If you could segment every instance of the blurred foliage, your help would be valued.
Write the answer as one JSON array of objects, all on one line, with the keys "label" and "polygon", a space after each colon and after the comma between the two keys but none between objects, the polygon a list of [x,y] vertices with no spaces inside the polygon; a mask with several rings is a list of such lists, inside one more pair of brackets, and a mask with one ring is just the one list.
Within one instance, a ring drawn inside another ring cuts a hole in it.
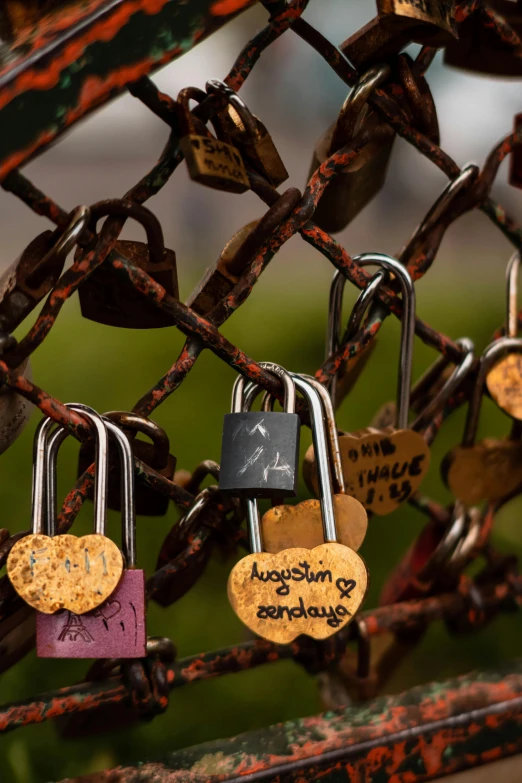
[{"label": "blurred foliage", "polygon": [[[315,681],[293,662],[284,662],[174,690],[167,714],[131,729],[79,742],[60,741],[51,722],[23,729],[0,738],[0,780],[4,783],[42,783],[161,755],[180,747],[312,713],[321,709]],[[100,410],[127,409],[170,367],[183,343],[183,336],[174,329],[143,332],[109,329],[81,319],[76,297],[64,309],[55,328],[32,359],[35,382],[65,402],[80,400]],[[272,360],[296,371],[313,372],[323,359],[329,273],[326,262],[323,278],[301,277],[298,285],[269,273],[259,284],[248,303],[223,328],[224,334],[256,360]],[[222,415],[228,410],[234,372],[207,350],[185,382],[153,416],[168,432],[179,467],[193,469],[203,458],[219,459]],[[237,643],[249,637],[228,605],[225,582],[232,563],[221,562],[216,554],[198,585],[176,605],[166,610],[150,606],[148,633],[170,636],[177,646],[180,657]],[[507,615],[476,635],[454,639],[437,623],[390,683],[389,691],[398,691],[419,682],[447,677],[478,667],[493,667],[503,659],[515,655],[522,641],[522,625]],[[482,351],[503,318],[503,283],[500,274],[493,284],[468,283],[465,292],[456,270],[450,285],[421,281],[418,287],[418,312],[433,326],[455,338],[468,335]],[[339,412],[338,425],[345,430],[364,428],[380,405],[395,395],[400,323],[389,317],[379,335],[377,347],[365,373]],[[426,521],[419,513],[406,506],[389,517],[373,519],[361,551],[370,568],[371,584],[365,607],[375,606],[385,577]],[[28,429],[1,461],[0,494],[4,525],[12,532],[29,528],[32,438],[38,418],[36,413]],[[81,680],[89,662],[37,660],[33,652],[2,677],[1,702],[22,700]],[[465,414],[461,409],[446,422],[434,446],[431,470],[421,489],[443,504],[451,500],[438,475],[440,458],[461,436]],[[141,566],[151,573],[160,543],[178,515],[173,505],[165,518],[138,519],[138,551]],[[519,519],[520,503],[514,500],[500,514],[494,540],[502,549],[520,551],[522,541]],[[74,480],[78,445],[71,439],[62,448],[59,465],[59,495],[63,497]],[[510,422],[490,401],[484,401],[479,436],[508,434]],[[434,352],[416,340],[414,379],[436,358]],[[79,534],[90,530],[92,507],[86,504],[73,530]],[[119,519],[111,512],[109,530],[117,537]],[[310,433],[303,431],[303,452],[310,442]],[[307,496],[302,486],[300,499]]]}]

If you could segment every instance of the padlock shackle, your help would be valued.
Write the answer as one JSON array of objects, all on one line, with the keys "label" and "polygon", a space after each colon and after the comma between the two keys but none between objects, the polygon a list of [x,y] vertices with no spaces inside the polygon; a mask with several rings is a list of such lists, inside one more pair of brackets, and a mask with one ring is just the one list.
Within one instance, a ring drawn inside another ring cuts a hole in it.
[{"label": "padlock shackle", "polygon": [[225,82],[215,79],[207,80],[205,87],[208,93],[222,95],[226,97],[228,104],[234,108],[243,123],[246,132],[254,141],[259,135],[254,116],[246,104],[236,91],[229,87]]},{"label": "padlock shackle", "polygon": [[[249,402],[248,408],[245,408],[245,376],[239,375],[234,384],[232,394],[231,412],[238,413],[249,409],[255,398],[260,391],[259,386],[247,387],[247,394]],[[283,407],[285,413],[295,413],[296,393],[290,374],[281,367],[282,373],[276,373],[282,381],[284,389],[284,400]],[[265,368],[271,370],[273,364],[264,362],[259,362],[260,366]]]},{"label": "padlock shackle", "polygon": [[111,420],[124,430],[128,429],[134,432],[139,432],[149,437],[153,444],[154,448],[154,456],[150,467],[159,470],[164,469],[167,465],[170,452],[170,442],[166,431],[155,422],[132,412],[122,411],[110,411],[103,414],[103,417]]},{"label": "padlock shackle", "polygon": [[[358,119],[374,90],[390,76],[391,70],[389,64],[374,65],[364,73],[345,99],[338,116],[333,132],[328,152],[328,157],[345,145],[349,131],[354,130]],[[347,129],[347,118],[350,118],[350,129]],[[355,123],[351,120],[355,116]]]},{"label": "padlock shackle", "polygon": [[340,347],[358,331],[366,310],[373,299],[380,285],[387,275],[386,271],[378,271],[361,291],[355,303],[349,318],[343,337],[341,339],[341,328],[343,297],[347,279],[340,269],[333,274],[329,297],[328,316],[325,357],[326,360],[334,353],[338,351]]},{"label": "padlock shackle", "polygon": [[467,447],[474,445],[477,432],[484,386],[487,374],[496,361],[502,358],[506,355],[512,352],[517,353],[522,353],[522,339],[513,337],[502,337],[492,343],[486,348],[481,357],[475,385],[468,406],[463,438],[462,442],[462,446]]},{"label": "padlock shackle", "polygon": [[519,251],[515,251],[510,260],[507,266],[506,274],[507,290],[507,310],[506,331],[507,337],[517,337],[518,331],[518,279],[520,263],[520,255]]},{"label": "padlock shackle", "polygon": [[[122,548],[126,561],[126,566],[133,569],[136,565],[136,524],[134,490],[134,459],[130,443],[122,431],[109,419],[104,416],[100,417],[94,410],[80,404],[70,404],[66,406],[92,417],[97,416],[115,440],[120,455],[121,471],[122,519]],[[56,471],[58,451],[61,445],[70,433],[65,428],[59,427],[48,439],[46,472],[47,476],[46,491],[46,511],[48,535],[53,537],[56,533]],[[98,475],[98,460],[97,467],[96,475]]]},{"label": "padlock shackle", "polygon": [[[337,535],[335,515],[333,501],[332,484],[329,461],[329,454],[327,437],[323,411],[322,395],[307,378],[291,372],[290,377],[297,388],[301,391],[307,402],[312,425],[312,433],[319,487],[319,495],[324,537],[325,542],[337,542]],[[270,362],[263,362],[259,364],[283,379],[286,371],[278,365]]]},{"label": "padlock shackle", "polygon": [[32,534],[41,534],[52,535],[48,526],[49,520],[47,512],[46,487],[47,455],[49,434],[56,423],[53,419],[45,416],[39,423],[36,429],[33,442],[32,494],[32,514]]},{"label": "padlock shackle", "polygon": [[411,237],[398,255],[406,263],[416,254],[431,233],[438,228],[450,210],[454,202],[464,189],[471,188],[480,173],[480,169],[476,164],[468,163],[462,169],[456,177],[448,183],[416,229]]},{"label": "padlock shackle", "polygon": [[[210,137],[212,136],[204,121],[190,110],[190,100],[196,101],[199,105],[208,99],[208,94],[199,88],[189,86],[181,90],[177,97],[177,103],[180,108],[182,130],[185,135],[201,135]],[[226,135],[225,130],[220,119],[219,111],[212,113],[207,122],[211,123],[218,137],[220,133]]]},{"label": "padlock shackle", "polygon": [[28,276],[25,284],[32,288],[38,288],[42,283],[50,267],[54,267],[57,261],[63,265],[68,255],[78,242],[90,222],[90,209],[86,206],[79,206],[71,212],[67,225],[62,230],[56,229],[57,240],[50,249],[42,258]]},{"label": "padlock shackle", "polygon": [[137,563],[136,528],[136,520],[134,490],[135,477],[134,472],[134,458],[131,446],[126,436],[112,420],[104,416],[102,420],[116,442],[119,453],[121,469],[122,543],[122,549],[126,562],[127,568],[135,568]]},{"label": "padlock shackle", "polygon": [[[32,492],[32,532],[41,534],[45,533],[46,525],[50,525],[54,530],[54,518],[49,516],[48,491],[46,481],[48,477],[50,438],[50,432],[55,423],[51,418],[45,418],[39,424],[35,432]],[[96,464],[94,509],[95,533],[104,534],[106,524],[106,505],[108,472],[107,468],[108,438],[104,425],[80,404],[70,403],[66,407],[77,410],[93,423],[96,431]],[[53,438],[55,445],[55,454],[69,432],[61,427]],[[56,437],[63,432],[63,437]],[[47,535],[54,535],[50,531]]]},{"label": "padlock shackle", "polygon": [[[441,410],[470,372],[475,361],[474,344],[468,337],[457,339],[456,344],[462,349],[463,357],[460,363],[456,365],[454,370],[438,392],[411,425],[411,429],[418,431],[424,429],[437,412]],[[420,396],[424,390],[429,388],[451,362],[447,357],[441,355],[413,387],[411,394],[411,399]]]},{"label": "padlock shackle", "polygon": [[93,204],[90,209],[91,213],[90,226],[95,233],[97,221],[106,216],[132,218],[143,226],[146,233],[150,262],[158,264],[163,262],[165,251],[164,238],[161,224],[155,215],[147,208],[132,201],[123,199],[109,199]]},{"label": "padlock shackle", "polygon": [[[86,417],[94,426],[96,433],[96,448],[95,455],[96,469],[94,479],[94,533],[105,536],[106,526],[107,504],[108,468],[108,433],[100,415],[91,408],[80,403],[67,403],[66,407],[78,412]],[[65,428],[60,428],[49,441],[46,451],[46,463],[45,467],[47,478],[46,495],[47,499],[46,504],[48,520],[54,526],[56,483],[56,466],[58,451],[61,445],[69,433]]]},{"label": "padlock shackle", "polygon": [[400,355],[397,394],[397,412],[395,425],[397,429],[404,429],[408,427],[408,418],[410,403],[410,394],[414,339],[415,333],[415,318],[416,302],[415,289],[409,272],[399,261],[392,257],[381,253],[365,253],[354,257],[353,261],[363,267],[370,265],[375,265],[383,267],[394,274],[400,285],[402,296],[402,307]]},{"label": "padlock shackle", "polygon": [[302,377],[316,390],[320,397],[323,408],[323,415],[327,431],[327,435],[331,465],[331,477],[334,494],[346,494],[344,480],[344,476],[334,409],[331,396],[328,391],[315,377],[303,374]]},{"label": "padlock shackle", "polygon": [[[336,352],[350,340],[358,331],[365,313],[375,296],[379,287],[388,276],[387,270],[377,272],[369,281],[367,285],[361,291],[355,303],[349,318],[344,334],[341,339],[341,327],[343,296],[347,279],[340,270],[335,270],[330,289],[326,341],[326,359]],[[336,399],[337,382],[341,367],[337,373],[331,377],[328,387],[332,400]]]},{"label": "padlock shackle", "polygon": [[307,401],[312,425],[312,435],[319,489],[319,493],[324,539],[326,543],[338,541],[333,500],[332,485],[329,462],[329,455],[325,424],[323,416],[323,408],[321,396],[308,380],[296,374],[292,374],[293,381]]}]

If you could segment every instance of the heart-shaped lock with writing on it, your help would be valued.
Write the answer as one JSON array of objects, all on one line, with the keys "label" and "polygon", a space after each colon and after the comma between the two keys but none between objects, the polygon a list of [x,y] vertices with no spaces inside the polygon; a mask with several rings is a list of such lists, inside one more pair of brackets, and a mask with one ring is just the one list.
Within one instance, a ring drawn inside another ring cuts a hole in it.
[{"label": "heart-shaped lock with writing on it", "polygon": [[97,438],[96,460],[97,464],[95,496],[95,533],[80,538],[69,534],[53,536],[45,533],[44,521],[45,474],[46,468],[45,447],[48,434],[54,423],[51,419],[44,419],[37,428],[35,439],[35,461],[33,477],[32,533],[19,540],[13,547],[7,559],[7,574],[17,593],[30,605],[40,612],[51,615],[63,608],[81,614],[96,608],[114,592],[122,576],[123,560],[120,550],[105,534],[106,519],[107,457],[108,438],[105,426],[98,417],[89,417],[95,427]]},{"label": "heart-shaped lock with writing on it", "polygon": [[[331,398],[326,388],[313,377],[292,375],[293,383],[300,383],[304,380],[320,395],[323,412],[323,416],[327,429],[328,450],[330,463],[338,541],[356,552],[359,549],[366,535],[368,524],[368,518],[364,507],[354,498],[345,492],[335,417]],[[296,505],[276,505],[262,516],[262,534],[265,551],[273,553],[294,547],[314,548],[323,542],[323,529],[320,502],[315,499],[308,499]],[[269,395],[265,395],[262,406],[264,411],[270,409],[275,399]],[[275,372],[281,371],[280,366],[262,362],[261,366]]]},{"label": "heart-shaped lock with writing on it", "polygon": [[245,557],[235,565],[228,579],[228,594],[232,607],[242,621],[255,633],[276,643],[289,643],[302,633],[316,639],[325,639],[345,627],[354,617],[364,598],[368,584],[368,575],[365,563],[357,553],[337,542],[336,521],[331,482],[327,441],[320,397],[314,388],[304,379],[294,376],[294,380],[306,398],[311,412],[312,431],[319,464],[320,500],[325,543],[311,549],[291,548],[272,555],[264,551],[258,505],[255,498],[246,498],[247,518],[252,554]]},{"label": "heart-shaped lock with writing on it", "polygon": [[[419,487],[429,467],[430,455],[429,448],[421,435],[408,427],[408,419],[415,320],[415,290],[409,273],[397,260],[379,253],[368,253],[353,258],[360,266],[377,265],[394,274],[401,287],[403,308],[401,327],[401,348],[397,400],[397,413],[395,425],[381,430],[369,428],[349,434],[343,433],[338,437],[346,492],[356,498],[367,510],[379,515],[389,514],[411,496]],[[366,286],[355,305],[349,325],[361,323],[365,310],[376,290]],[[314,451],[310,449],[305,459],[304,472],[308,485],[317,492],[317,483]]]},{"label": "heart-shaped lock with writing on it", "polygon": [[441,464],[441,473],[444,481],[457,499],[470,506],[484,500],[498,501],[511,495],[522,486],[522,441],[516,431],[520,426],[518,422],[514,422],[514,436],[507,439],[487,438],[476,444],[476,437],[485,382],[492,366],[508,351],[516,350],[518,342],[516,338],[504,337],[490,344],[481,357],[476,380],[469,403],[462,443],[454,448],[446,455]]},{"label": "heart-shaped lock with writing on it", "polygon": [[486,377],[486,385],[491,396],[500,408],[517,420],[522,421],[522,338],[518,338],[517,282],[520,263],[520,255],[518,251],[512,255],[507,268],[507,313],[506,336],[498,340],[499,346],[498,351],[500,355],[495,362],[490,364]]},{"label": "heart-shaped lock with writing on it", "polygon": [[[136,524],[134,502],[134,461],[131,446],[125,434],[108,418],[100,418],[92,409],[82,405],[71,405],[73,409],[104,424],[116,445],[120,455],[121,471],[122,545],[126,566],[117,587],[104,602],[91,611],[80,614],[65,609],[51,615],[36,612],[36,628],[37,656],[44,658],[142,658],[146,651],[145,584],[144,571],[136,568]],[[47,463],[46,510],[49,532],[55,531],[56,462],[58,449],[69,433],[63,428],[59,428],[49,439],[46,451]]]}]

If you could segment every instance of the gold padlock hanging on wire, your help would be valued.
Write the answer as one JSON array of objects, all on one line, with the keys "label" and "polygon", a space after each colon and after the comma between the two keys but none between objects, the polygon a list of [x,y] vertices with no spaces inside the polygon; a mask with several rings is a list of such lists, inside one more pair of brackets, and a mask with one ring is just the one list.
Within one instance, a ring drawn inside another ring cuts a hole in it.
[{"label": "gold padlock hanging on wire", "polygon": [[312,219],[324,230],[333,233],[343,230],[375,196],[384,184],[387,167],[395,137],[394,131],[367,104],[371,92],[390,76],[390,68],[386,64],[370,69],[365,73],[344,102],[337,120],[319,141],[316,147],[309,174],[309,179],[321,164],[335,152],[355,139],[362,130],[370,136],[369,141],[350,164],[330,181],[319,201]]},{"label": "gold padlock hanging on wire", "polygon": [[240,96],[223,81],[212,79],[206,83],[207,93],[227,96],[228,103],[221,117],[234,143],[251,166],[256,170],[276,188],[288,179],[288,173],[276,147],[266,127],[258,117],[253,114]]}]

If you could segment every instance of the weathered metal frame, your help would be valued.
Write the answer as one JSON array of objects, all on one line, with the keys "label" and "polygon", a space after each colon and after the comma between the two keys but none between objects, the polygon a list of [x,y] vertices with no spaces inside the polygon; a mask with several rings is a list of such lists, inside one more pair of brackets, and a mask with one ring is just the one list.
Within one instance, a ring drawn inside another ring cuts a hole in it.
[{"label": "weathered metal frame", "polygon": [[499,671],[475,673],[440,683],[419,686],[398,695],[383,697],[359,705],[304,718],[173,752],[159,761],[147,761],[135,766],[126,766],[81,777],[81,783],[142,783],[149,780],[161,783],[236,783],[240,781],[289,783],[307,780],[319,780],[328,782],[403,783],[412,780],[420,783],[501,759],[522,752],[522,661],[515,661]]}]

